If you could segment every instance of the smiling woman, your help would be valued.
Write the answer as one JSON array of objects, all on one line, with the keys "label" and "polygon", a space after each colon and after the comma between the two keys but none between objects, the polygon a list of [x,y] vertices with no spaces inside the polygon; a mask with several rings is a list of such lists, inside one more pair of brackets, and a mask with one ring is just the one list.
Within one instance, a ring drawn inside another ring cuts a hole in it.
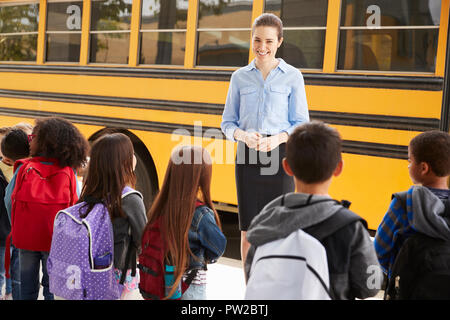
[{"label": "smiling woman", "polygon": [[282,21],[273,14],[265,13],[255,19],[252,29],[252,48],[255,58],[248,66],[236,70],[232,75],[222,120],[221,127],[226,137],[233,142],[238,142],[235,171],[237,195],[239,211],[239,224],[241,232],[241,257],[244,262],[249,245],[246,239],[246,231],[252,220],[266,204],[281,194],[294,191],[293,180],[283,170],[280,165],[285,153],[285,144],[290,133],[301,123],[309,121],[309,117],[303,77],[300,71],[287,63],[282,58],[275,58],[277,51],[283,41],[283,28]]},{"label": "smiling woman", "polygon": [[275,57],[276,52],[283,42],[283,28],[281,20],[273,14],[264,14],[255,20],[252,31],[252,49],[256,58],[255,63],[257,67],[263,74],[263,78],[266,79],[269,72],[277,66],[279,62]]},{"label": "smiling woman", "polygon": [[257,67],[262,73],[264,81],[267,77],[269,72],[277,66],[279,62],[275,57],[277,50],[280,46],[283,41],[283,37],[279,37],[279,32],[276,28],[269,26],[258,26],[253,32],[252,42],[253,44],[253,51],[255,55],[255,63]]}]

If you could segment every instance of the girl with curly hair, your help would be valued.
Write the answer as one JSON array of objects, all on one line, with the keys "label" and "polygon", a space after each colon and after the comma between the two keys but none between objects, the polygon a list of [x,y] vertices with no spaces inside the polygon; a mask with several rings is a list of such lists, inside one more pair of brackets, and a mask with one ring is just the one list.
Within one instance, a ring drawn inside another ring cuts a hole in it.
[{"label": "girl with curly hair", "polygon": [[[76,169],[82,167],[86,161],[89,148],[88,142],[74,125],[65,119],[54,117],[37,119],[32,132],[28,137],[31,158],[15,161],[14,175],[6,190],[5,203],[8,213],[11,218],[11,233],[9,238],[20,251],[21,300],[37,300],[39,291],[39,272],[41,261],[42,265],[44,295],[45,300],[53,300],[53,295],[49,290],[49,285],[46,264],[50,249],[53,232],[53,221],[58,211],[75,204],[78,199],[79,193],[76,175]],[[6,257],[7,264],[9,259]]]}]

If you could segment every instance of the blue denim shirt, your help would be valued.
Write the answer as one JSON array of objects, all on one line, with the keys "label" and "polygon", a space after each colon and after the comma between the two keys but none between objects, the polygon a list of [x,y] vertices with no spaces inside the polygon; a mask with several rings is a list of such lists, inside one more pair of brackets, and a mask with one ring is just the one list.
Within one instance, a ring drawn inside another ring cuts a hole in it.
[{"label": "blue denim shirt", "polygon": [[189,232],[188,233],[188,237],[190,248],[193,254],[198,258],[190,257],[189,269],[199,269],[203,268],[210,263],[215,263],[220,256],[222,256],[225,250],[227,241],[225,236],[216,224],[213,211],[205,205],[201,205],[196,208]]},{"label": "blue denim shirt", "polygon": [[227,139],[235,142],[233,135],[237,128],[250,132],[257,132],[268,135],[276,135],[283,131],[291,134],[295,128],[302,123],[309,121],[309,116],[303,77],[300,71],[279,58],[279,65],[269,73],[265,81],[260,71],[256,68],[254,60],[248,65],[235,71],[232,75],[222,119],[221,128]]}]

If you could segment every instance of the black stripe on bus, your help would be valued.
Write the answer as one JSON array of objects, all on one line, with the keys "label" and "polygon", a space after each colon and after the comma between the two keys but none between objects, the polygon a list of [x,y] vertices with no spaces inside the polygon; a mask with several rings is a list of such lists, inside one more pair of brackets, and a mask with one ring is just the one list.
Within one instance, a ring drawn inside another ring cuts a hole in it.
[{"label": "black stripe on bus", "polygon": [[0,89],[0,97],[49,101],[53,101],[67,103],[91,104],[118,107],[123,107],[143,109],[147,109],[183,112],[221,115],[223,111],[223,105],[219,104],[204,103],[200,103],[184,101],[145,99],[117,97],[113,97],[94,95],[71,94],[63,93],[40,92],[16,90],[8,90]]},{"label": "black stripe on bus", "polygon": [[131,68],[126,66],[122,67],[81,66],[33,65],[25,65],[5,64],[0,66],[0,72],[35,73],[49,74],[68,75],[104,76],[113,77],[153,78],[162,79],[200,80],[205,81],[220,81],[229,82],[233,70],[205,70],[207,69],[196,70],[169,68],[165,69],[159,68]]},{"label": "black stripe on bus", "polygon": [[409,117],[378,115],[363,114],[339,112],[316,111],[310,110],[310,117],[315,120],[320,120],[329,124],[353,126],[388,129],[415,131],[422,131],[435,130],[439,129],[439,119],[431,118]]},{"label": "black stripe on bus", "polygon": [[348,87],[377,88],[384,89],[422,90],[425,91],[439,91],[443,90],[443,77],[407,76],[396,76],[374,75],[337,74],[311,74],[303,74],[307,85],[329,86]]},{"label": "black stripe on bus", "polygon": [[[75,103],[101,105],[117,107],[123,107],[158,110],[169,111],[221,115],[224,107],[222,104],[202,103],[183,101],[176,101],[114,97],[60,93],[41,92],[12,90],[4,90],[0,89],[0,96],[10,98],[27,99],[68,103]],[[421,132],[439,128],[439,119],[427,118],[377,115],[337,112],[318,111],[310,110],[310,115],[313,120],[320,120],[329,124],[353,126],[400,130],[417,131]]]},{"label": "black stripe on bus", "polygon": [[[225,137],[219,128],[209,127],[204,127],[189,125],[157,122],[116,118],[94,116],[32,110],[5,108],[0,108],[0,114],[6,116],[29,117],[33,118],[51,116],[59,116],[75,123],[99,126],[157,132],[180,135],[197,136],[220,139],[225,139]],[[348,140],[343,140],[343,151],[347,153],[380,157],[399,159],[408,159],[407,146],[354,141]]]},{"label": "black stripe on bus", "polygon": [[[148,78],[217,81],[229,82],[233,70],[184,69],[166,68],[152,68],[110,67],[88,66],[67,66],[45,65],[27,65],[5,64],[0,66],[0,72],[38,73],[45,74],[79,75],[96,76],[121,77]],[[435,91],[439,91],[443,90],[444,79],[442,77],[426,76],[397,76],[375,75],[341,74],[309,73],[306,70],[303,75],[306,85],[351,87],[393,89]]]}]

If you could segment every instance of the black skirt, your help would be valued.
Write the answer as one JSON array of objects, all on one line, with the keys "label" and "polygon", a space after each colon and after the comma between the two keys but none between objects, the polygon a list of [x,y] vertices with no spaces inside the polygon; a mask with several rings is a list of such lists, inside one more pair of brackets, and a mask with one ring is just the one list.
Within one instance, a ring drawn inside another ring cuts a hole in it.
[{"label": "black skirt", "polygon": [[236,186],[239,216],[239,227],[241,231],[247,231],[253,218],[261,211],[266,204],[281,195],[295,190],[293,177],[287,175],[282,167],[282,160],[285,156],[286,143],[283,143],[273,150],[268,152],[259,152],[253,149],[249,149],[243,142],[238,142],[235,169]]}]

